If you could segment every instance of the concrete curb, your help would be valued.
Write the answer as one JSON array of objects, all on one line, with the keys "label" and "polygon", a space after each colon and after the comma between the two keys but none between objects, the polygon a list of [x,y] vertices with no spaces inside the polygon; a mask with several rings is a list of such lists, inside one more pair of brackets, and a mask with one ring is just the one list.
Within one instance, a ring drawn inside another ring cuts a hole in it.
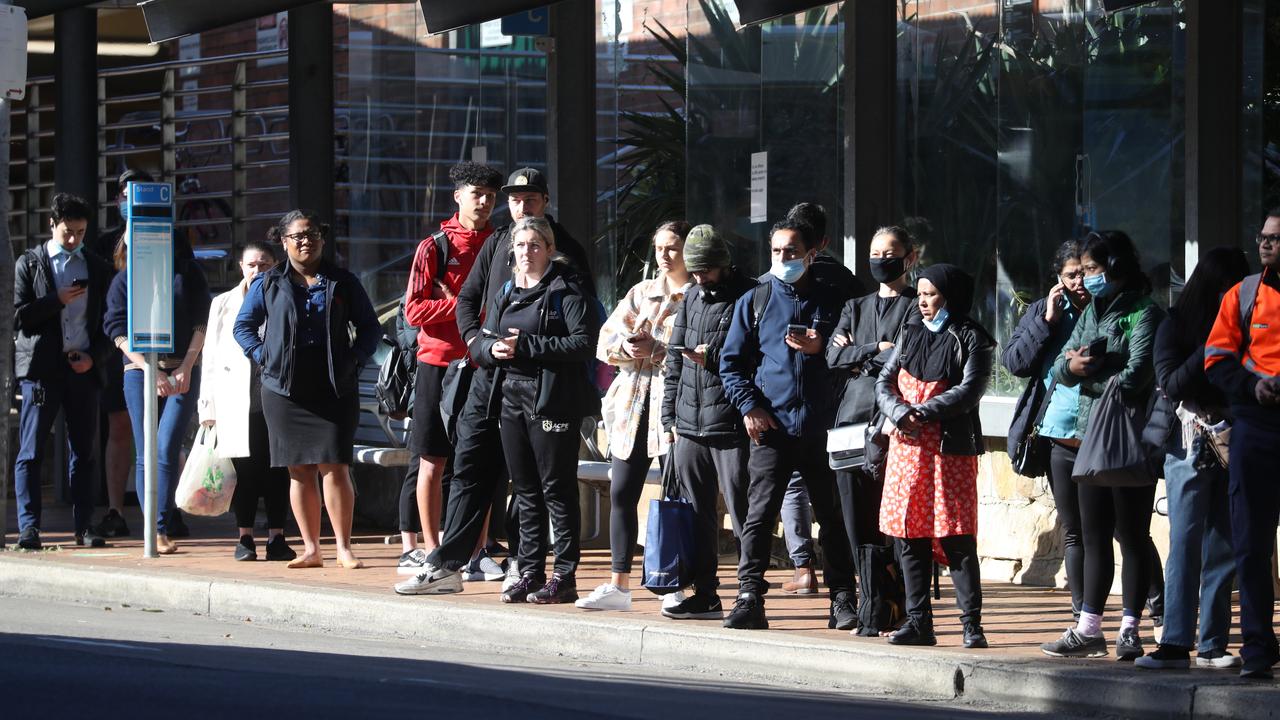
[{"label": "concrete curb", "polygon": [[470,649],[492,649],[494,637],[501,637],[504,652],[535,657],[550,654],[581,660],[678,669],[800,686],[870,690],[920,698],[957,699],[1051,712],[1143,718],[1280,718],[1280,686],[1246,683],[1228,675],[1208,675],[1203,671],[1142,674],[1093,662],[982,659],[981,654],[925,649],[902,650],[891,647],[680,625],[656,618],[636,620],[545,612],[525,607],[479,607],[446,598],[405,598],[265,582],[252,582],[90,566],[70,566],[10,557],[0,559],[0,595],[91,604],[120,604],[196,612],[224,620],[245,620],[298,628],[314,628],[346,635],[408,638]]}]

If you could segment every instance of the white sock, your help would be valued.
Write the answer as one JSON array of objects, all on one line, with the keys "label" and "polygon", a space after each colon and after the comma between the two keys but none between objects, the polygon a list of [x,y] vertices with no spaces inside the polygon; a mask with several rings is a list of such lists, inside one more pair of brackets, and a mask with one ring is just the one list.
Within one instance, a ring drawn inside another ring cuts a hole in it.
[{"label": "white sock", "polygon": [[1094,637],[1101,634],[1101,627],[1102,615],[1085,612],[1081,612],[1076,631],[1078,634],[1089,637]]},{"label": "white sock", "polygon": [[1139,624],[1139,618],[1131,615],[1124,615],[1121,622],[1120,629],[1122,632],[1129,629],[1136,629]]}]

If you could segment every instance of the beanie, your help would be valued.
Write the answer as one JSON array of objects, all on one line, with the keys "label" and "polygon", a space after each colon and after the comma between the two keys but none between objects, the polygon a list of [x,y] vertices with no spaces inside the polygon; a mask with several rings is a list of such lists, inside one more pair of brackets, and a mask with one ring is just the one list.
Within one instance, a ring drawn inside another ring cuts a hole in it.
[{"label": "beanie", "polygon": [[691,272],[702,272],[716,268],[729,267],[732,263],[728,245],[711,225],[703,224],[691,229],[686,239],[683,254],[687,270]]}]

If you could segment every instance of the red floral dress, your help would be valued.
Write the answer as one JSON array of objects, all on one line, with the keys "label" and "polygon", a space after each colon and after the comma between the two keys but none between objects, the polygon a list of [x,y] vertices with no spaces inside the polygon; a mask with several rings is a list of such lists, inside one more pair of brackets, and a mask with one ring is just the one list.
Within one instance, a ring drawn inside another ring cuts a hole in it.
[{"label": "red floral dress", "polygon": [[[976,486],[977,456],[946,455],[941,453],[941,422],[924,423],[914,438],[895,432],[891,433],[879,522],[880,530],[888,536],[902,538],[932,538],[976,534],[978,513]],[[901,368],[898,375],[898,387],[904,401],[912,405],[919,404],[942,393],[947,387],[946,381],[923,382]]]}]

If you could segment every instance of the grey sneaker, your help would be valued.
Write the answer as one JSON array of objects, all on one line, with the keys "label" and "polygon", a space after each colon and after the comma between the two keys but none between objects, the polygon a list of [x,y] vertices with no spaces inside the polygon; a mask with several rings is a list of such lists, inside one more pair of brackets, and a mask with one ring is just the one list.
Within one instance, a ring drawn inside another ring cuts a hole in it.
[{"label": "grey sneaker", "polygon": [[521,575],[519,571],[518,564],[514,558],[509,558],[506,564],[506,572],[501,589],[501,592],[505,594],[521,579]]},{"label": "grey sneaker", "polygon": [[1190,658],[1188,648],[1164,644],[1159,644],[1155,651],[1134,660],[1135,667],[1152,670],[1169,669],[1186,669],[1190,667]]},{"label": "grey sneaker", "polygon": [[469,562],[462,572],[463,580],[467,582],[491,581],[503,580],[507,575],[507,569],[505,564],[498,564],[485,550],[481,550],[479,554]]},{"label": "grey sneaker", "polygon": [[397,574],[411,576],[421,574],[428,564],[426,552],[418,548],[412,550],[401,555],[397,567]]},{"label": "grey sneaker", "polygon": [[1108,652],[1105,637],[1100,634],[1096,636],[1086,636],[1078,633],[1072,628],[1065,631],[1061,637],[1054,641],[1042,644],[1040,648],[1044,654],[1053,657],[1089,658],[1106,656]]},{"label": "grey sneaker", "polygon": [[423,571],[411,578],[394,586],[395,593],[402,595],[427,595],[456,593],[462,591],[462,581],[459,573],[442,568],[436,568],[428,564]]},{"label": "grey sneaker", "polygon": [[1201,653],[1197,655],[1196,664],[1197,668],[1216,669],[1231,669],[1240,667],[1243,664],[1241,658],[1225,651],[1218,651],[1211,653]]},{"label": "grey sneaker", "polygon": [[1145,654],[1141,638],[1136,627],[1121,630],[1117,639],[1115,647],[1118,662],[1131,662],[1141,657]]}]

